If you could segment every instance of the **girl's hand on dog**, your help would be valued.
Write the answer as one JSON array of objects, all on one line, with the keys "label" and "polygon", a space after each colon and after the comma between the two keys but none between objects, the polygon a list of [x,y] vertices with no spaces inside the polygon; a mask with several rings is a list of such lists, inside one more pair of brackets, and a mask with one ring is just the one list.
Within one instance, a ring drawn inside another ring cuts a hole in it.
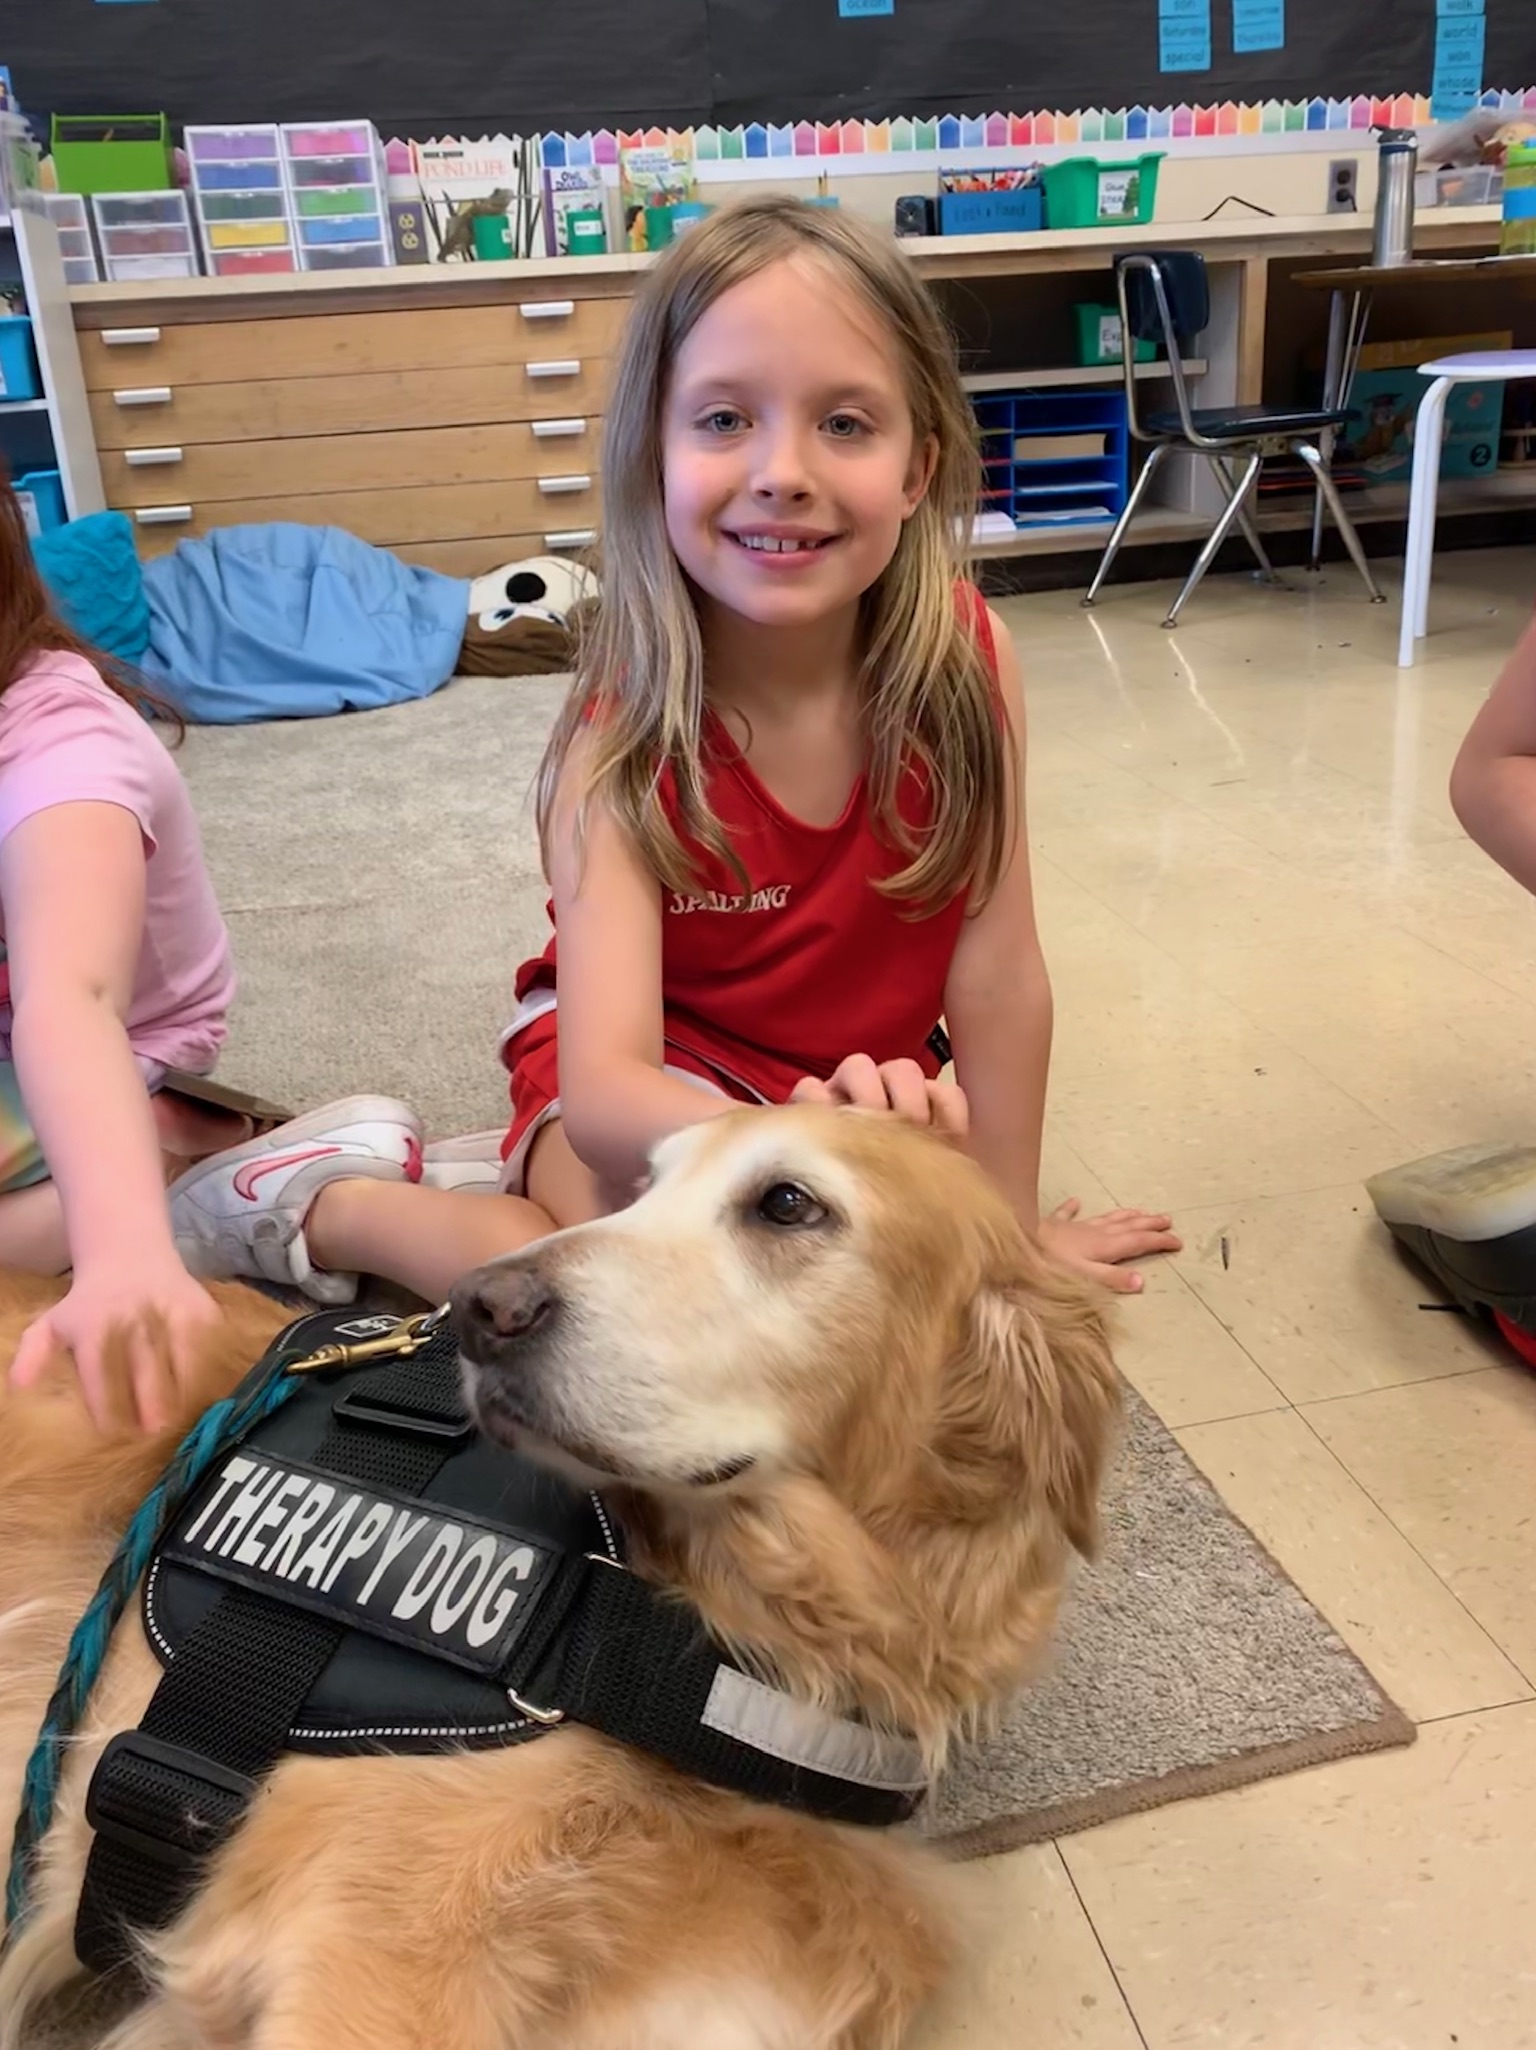
[{"label": "girl's hand on dog", "polygon": [[929,1079],[915,1060],[903,1059],[877,1064],[868,1055],[856,1054],[844,1059],[827,1082],[808,1076],[797,1083],[789,1099],[796,1103],[815,1103],[895,1114],[913,1125],[929,1127],[949,1138],[962,1139],[970,1127],[966,1098],[957,1084]]},{"label": "girl's hand on dog", "polygon": [[174,1256],[162,1264],[101,1268],[77,1273],[67,1297],[29,1326],[18,1347],[9,1378],[17,1390],[37,1385],[60,1350],[72,1356],[86,1408],[99,1429],[123,1424],[126,1418],[147,1430],[159,1429],[175,1415],[175,1386],[190,1379],[202,1343],[221,1318],[220,1308]]},{"label": "girl's hand on dog", "polygon": [[1061,1262],[1115,1292],[1136,1293],[1144,1287],[1143,1275],[1123,1264],[1149,1255],[1176,1252],[1183,1247],[1168,1215],[1123,1208],[1090,1218],[1080,1217],[1080,1201],[1069,1198],[1041,1220],[1039,1237],[1047,1250]]}]

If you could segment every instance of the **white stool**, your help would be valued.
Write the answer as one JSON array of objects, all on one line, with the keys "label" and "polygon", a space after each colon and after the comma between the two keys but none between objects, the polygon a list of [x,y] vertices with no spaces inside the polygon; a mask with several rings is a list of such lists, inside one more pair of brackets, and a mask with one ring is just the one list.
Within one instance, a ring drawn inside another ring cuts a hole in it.
[{"label": "white stool", "polygon": [[1420,366],[1418,374],[1433,380],[1419,405],[1413,445],[1403,603],[1398,664],[1406,668],[1414,663],[1417,641],[1425,638],[1436,520],[1436,507],[1445,409],[1449,390],[1459,382],[1498,382],[1536,378],[1536,348],[1454,355]]}]

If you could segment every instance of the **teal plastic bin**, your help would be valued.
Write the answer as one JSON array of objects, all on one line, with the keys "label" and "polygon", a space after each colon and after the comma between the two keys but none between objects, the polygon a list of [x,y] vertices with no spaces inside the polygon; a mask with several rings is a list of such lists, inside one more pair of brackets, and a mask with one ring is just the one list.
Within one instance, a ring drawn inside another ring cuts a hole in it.
[{"label": "teal plastic bin", "polygon": [[[1078,362],[1085,367],[1120,365],[1123,361],[1123,340],[1121,314],[1117,305],[1079,303],[1075,309],[1078,333]],[[1158,350],[1154,341],[1135,339],[1132,358],[1136,362],[1152,361]]]},{"label": "teal plastic bin", "polygon": [[1071,158],[1045,167],[1046,225],[1051,230],[1119,227],[1149,223],[1153,219],[1159,168],[1165,153],[1157,152],[1113,164],[1089,157]]},{"label": "teal plastic bin", "polygon": [[25,316],[0,317],[0,409],[8,402],[32,400],[42,395],[39,365],[35,347],[31,319]]},{"label": "teal plastic bin", "polygon": [[13,487],[21,508],[24,523],[30,536],[35,538],[67,523],[67,511],[60,472],[56,469],[41,469],[24,473],[16,478]]}]

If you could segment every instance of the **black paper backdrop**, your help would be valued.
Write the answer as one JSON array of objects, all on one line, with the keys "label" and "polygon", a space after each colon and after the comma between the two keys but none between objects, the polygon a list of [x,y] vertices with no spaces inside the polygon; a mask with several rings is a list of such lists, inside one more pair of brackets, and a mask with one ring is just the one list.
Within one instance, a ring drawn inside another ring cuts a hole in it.
[{"label": "black paper backdrop", "polygon": [[[1123,105],[1429,90],[1435,0],[1286,0],[1288,40],[1282,51],[1233,56],[1230,0],[1214,0],[1214,65],[1211,73],[1162,75],[1157,68],[1157,0],[896,0],[892,16],[839,19],[836,0],[436,0],[164,0],[129,5],[86,0],[0,0],[0,52],[29,111],[167,112],[175,123],[370,116],[387,133],[476,132],[895,114]],[[1536,85],[1536,0],[1488,0],[1487,80],[1504,88]]]}]

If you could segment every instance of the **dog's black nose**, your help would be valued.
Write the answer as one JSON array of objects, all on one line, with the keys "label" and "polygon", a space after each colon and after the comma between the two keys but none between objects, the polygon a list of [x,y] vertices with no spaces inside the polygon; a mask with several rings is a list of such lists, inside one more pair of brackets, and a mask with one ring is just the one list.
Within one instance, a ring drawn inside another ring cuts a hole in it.
[{"label": "dog's black nose", "polygon": [[537,1268],[513,1263],[483,1266],[463,1278],[453,1289],[450,1300],[450,1320],[461,1347],[472,1357],[498,1350],[501,1343],[527,1336],[550,1318],[559,1304],[558,1292]]}]

